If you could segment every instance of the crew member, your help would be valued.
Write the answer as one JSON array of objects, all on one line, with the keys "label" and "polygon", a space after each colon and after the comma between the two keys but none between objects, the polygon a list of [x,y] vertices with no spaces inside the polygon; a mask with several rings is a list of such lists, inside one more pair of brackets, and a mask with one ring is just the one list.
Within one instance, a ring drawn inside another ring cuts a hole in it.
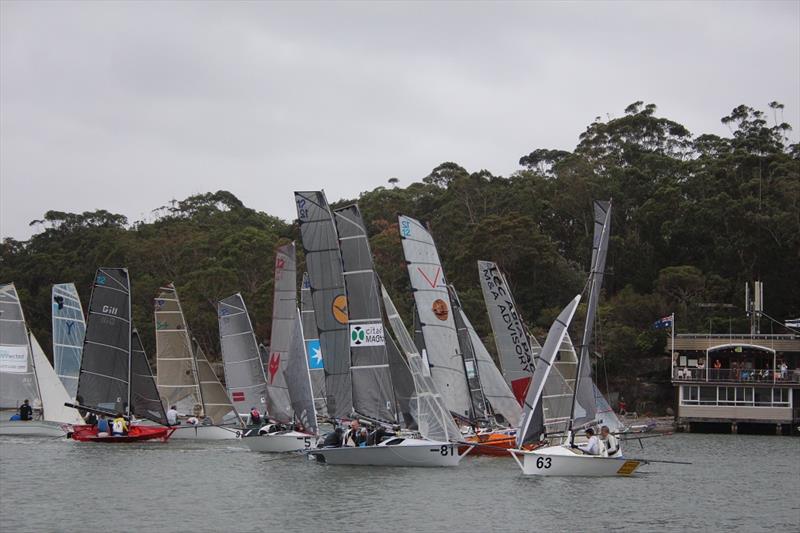
[{"label": "crew member", "polygon": [[117,416],[113,421],[112,426],[112,436],[122,436],[126,434],[128,430],[128,425],[122,413],[120,411]]},{"label": "crew member", "polygon": [[172,426],[174,425],[178,425],[178,413],[174,404],[166,413],[166,417],[168,425]]},{"label": "crew member", "polygon": [[254,425],[260,425],[262,421],[262,419],[261,414],[257,408],[253,407],[252,407],[250,412],[251,424]]},{"label": "crew member", "polygon": [[104,414],[101,414],[98,420],[96,420],[97,430],[97,437],[103,437],[108,436],[109,432],[109,424]]},{"label": "crew member", "polygon": [[30,404],[28,399],[25,399],[19,409],[20,420],[24,421],[28,421],[32,420],[33,410]]},{"label": "crew member", "polygon": [[613,456],[619,452],[619,446],[617,438],[612,434],[610,432],[608,426],[602,426],[600,434],[600,440],[605,446],[608,456]]},{"label": "crew member", "polygon": [[593,429],[588,427],[585,432],[588,439],[588,443],[579,444],[577,447],[581,450],[588,455],[600,455],[600,442]]}]

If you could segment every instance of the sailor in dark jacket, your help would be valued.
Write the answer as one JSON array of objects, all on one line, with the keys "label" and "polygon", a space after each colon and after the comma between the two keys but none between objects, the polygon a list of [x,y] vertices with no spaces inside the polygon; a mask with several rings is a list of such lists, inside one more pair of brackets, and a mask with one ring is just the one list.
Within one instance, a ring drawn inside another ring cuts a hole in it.
[{"label": "sailor in dark jacket", "polygon": [[19,408],[20,420],[24,421],[28,421],[32,420],[33,410],[29,403],[29,399],[25,399],[23,403]]}]

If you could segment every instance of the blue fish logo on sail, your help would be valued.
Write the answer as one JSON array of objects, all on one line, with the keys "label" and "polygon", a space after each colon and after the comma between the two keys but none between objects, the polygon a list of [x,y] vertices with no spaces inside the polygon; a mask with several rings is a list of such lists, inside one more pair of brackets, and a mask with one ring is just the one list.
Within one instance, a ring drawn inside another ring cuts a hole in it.
[{"label": "blue fish logo on sail", "polygon": [[308,361],[309,369],[311,370],[324,368],[323,357],[319,340],[308,340],[306,343],[306,348],[308,356]]}]

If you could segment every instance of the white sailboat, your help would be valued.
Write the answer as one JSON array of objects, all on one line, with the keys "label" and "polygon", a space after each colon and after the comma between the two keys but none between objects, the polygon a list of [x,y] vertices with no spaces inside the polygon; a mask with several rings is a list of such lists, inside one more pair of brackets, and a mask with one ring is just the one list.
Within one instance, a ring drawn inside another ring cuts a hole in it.
[{"label": "white sailboat", "polygon": [[[65,436],[73,425],[83,424],[83,420],[77,410],[65,406],[71,399],[36,339],[27,329],[18,294],[13,283],[0,285],[0,435]],[[34,420],[9,420],[26,398],[34,409]]]}]

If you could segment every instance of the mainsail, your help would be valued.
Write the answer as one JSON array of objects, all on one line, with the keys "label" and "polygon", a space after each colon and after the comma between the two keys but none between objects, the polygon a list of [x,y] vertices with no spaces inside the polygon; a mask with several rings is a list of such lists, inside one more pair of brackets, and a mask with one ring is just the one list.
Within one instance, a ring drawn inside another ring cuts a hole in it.
[{"label": "mainsail", "polygon": [[131,351],[130,364],[131,368],[130,389],[131,412],[135,415],[166,425],[166,417],[163,405],[146,355],[137,329],[133,329],[131,333]]},{"label": "mainsail", "polygon": [[78,378],[80,373],[81,357],[86,326],[83,311],[77,290],[73,283],[52,285],[52,336],[54,365],[55,371],[65,388],[70,398],[74,399],[77,392]]},{"label": "mainsail", "polygon": [[0,285],[0,409],[17,409],[27,398],[33,406],[41,402],[24,316],[17,291],[13,283]]},{"label": "mainsail", "polygon": [[194,353],[196,362],[197,374],[205,416],[209,417],[214,424],[231,423],[241,425],[241,421],[224,387],[216,375],[197,341],[193,338]]},{"label": "mainsail", "polygon": [[167,408],[175,405],[179,412],[198,416],[202,415],[202,398],[196,375],[195,361],[192,351],[191,338],[174,285],[170,284],[161,288],[158,297],[154,300],[155,316],[156,363],[158,392]]},{"label": "mainsail", "polygon": [[396,423],[398,418],[385,336],[379,287],[365,226],[357,204],[335,210],[334,214],[339,240],[348,305],[349,345],[353,408],[358,414],[385,422]]},{"label": "mainsail", "polygon": [[349,314],[336,226],[323,191],[294,192],[311,292],[326,378],[326,402],[329,416],[336,418],[347,418],[353,413],[353,404],[350,368],[349,330],[348,326]]},{"label": "mainsail", "polygon": [[470,395],[473,419],[484,419],[488,416],[477,357],[467,325],[467,321],[454,287],[450,285],[448,290],[453,311],[453,317],[458,336],[459,345],[463,360],[464,372],[467,381],[467,385]]},{"label": "mainsail", "polygon": [[80,404],[90,407],[112,412],[124,412],[130,403],[130,364],[132,331],[131,324],[130,285],[128,270],[124,268],[108,268],[102,267],[97,270],[93,283],[91,296],[88,308],[88,316],[77,395]]},{"label": "mainsail", "polygon": [[325,386],[325,374],[322,351],[318,334],[308,273],[303,273],[301,289],[301,305],[302,327],[304,338],[313,395],[317,414],[322,417],[327,417],[327,412]]},{"label": "mainsail", "polygon": [[301,424],[304,430],[313,434],[318,434],[315,405],[311,384],[311,380],[303,335],[302,320],[299,310],[295,308],[295,318],[292,322],[292,329],[291,340],[288,351],[288,359],[285,371],[285,377],[288,388],[294,419]]},{"label": "mainsail", "polygon": [[83,424],[84,422],[78,411],[64,404],[74,401],[68,394],[59,378],[50,364],[38,341],[33,334],[29,332],[29,337],[32,356],[36,372],[36,376],[40,393],[44,419],[48,421],[70,424]]},{"label": "mainsail", "polygon": [[458,338],[442,266],[432,237],[419,221],[405,216],[399,216],[400,235],[423,337],[431,375],[449,410],[461,416],[470,417],[471,411],[471,398],[464,375],[464,366],[462,356],[458,348]]},{"label": "mainsail", "polygon": [[541,352],[525,399],[522,423],[517,432],[516,442],[518,448],[530,442],[538,440],[545,430],[545,421],[541,402],[544,386],[556,357],[581,298],[579,294],[562,310],[549,330],[546,340]]},{"label": "mainsail", "polygon": [[585,324],[580,349],[574,399],[571,419],[573,425],[580,426],[594,421],[596,412],[596,402],[594,392],[594,384],[591,377],[591,363],[589,347],[591,343],[599,296],[603,281],[610,229],[611,201],[594,201],[594,232],[592,256],[589,284],[589,296]]},{"label": "mainsail", "polygon": [[234,406],[240,414],[248,413],[254,407],[265,413],[267,392],[266,387],[266,379],[252,325],[241,294],[237,293],[220,301],[218,307],[218,316],[221,348],[224,365],[227,390]]},{"label": "mainsail", "polygon": [[288,423],[292,421],[292,405],[285,375],[296,326],[297,297],[295,244],[292,243],[278,247],[275,261],[272,324],[268,362],[266,366],[267,392],[267,410],[270,417],[277,422]]},{"label": "mainsail", "polygon": [[501,368],[506,379],[519,403],[523,403],[534,369],[534,361],[540,350],[538,343],[534,345],[535,339],[528,335],[520,313],[514,300],[509,286],[504,275],[493,261],[478,261],[479,275],[483,294],[494,336]]},{"label": "mainsail", "polygon": [[382,284],[381,291],[387,318],[400,348],[407,359],[410,372],[413,379],[415,394],[411,402],[411,414],[416,422],[418,430],[423,437],[440,442],[456,441],[461,439],[461,434],[453,419],[428,370],[427,364],[423,360],[415,343],[408,332],[396,308]]}]

